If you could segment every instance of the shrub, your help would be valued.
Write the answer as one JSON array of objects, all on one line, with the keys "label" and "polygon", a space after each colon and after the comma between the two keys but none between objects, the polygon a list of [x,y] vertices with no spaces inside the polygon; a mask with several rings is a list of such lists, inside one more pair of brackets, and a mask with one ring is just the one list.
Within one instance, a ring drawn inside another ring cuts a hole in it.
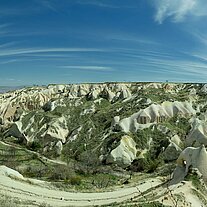
[{"label": "shrub", "polygon": [[5,207],[14,207],[12,206],[19,207],[20,205],[19,206],[20,202],[18,199],[9,197],[10,196],[5,195],[1,195],[0,200],[0,206]]},{"label": "shrub", "polygon": [[135,160],[130,167],[130,171],[131,170],[135,172],[140,172],[144,171],[148,173],[152,173],[155,172],[155,171],[159,165],[161,161],[162,160],[156,159],[158,160],[152,160],[149,156],[148,154],[146,157],[147,158],[143,158]]},{"label": "shrub", "polygon": [[37,151],[42,148],[42,146],[40,142],[36,141],[33,142],[28,145],[28,148],[34,151]]},{"label": "shrub", "polygon": [[141,204],[140,207],[164,207],[164,205],[158,202],[148,202],[150,203]]},{"label": "shrub", "polygon": [[73,170],[69,169],[69,167],[61,165],[60,166],[54,167],[51,171],[50,181],[51,180],[55,181],[62,180],[69,180],[74,173]]},{"label": "shrub", "polygon": [[83,182],[82,181],[80,176],[72,176],[69,181],[70,181],[70,184],[73,185],[79,185]]}]

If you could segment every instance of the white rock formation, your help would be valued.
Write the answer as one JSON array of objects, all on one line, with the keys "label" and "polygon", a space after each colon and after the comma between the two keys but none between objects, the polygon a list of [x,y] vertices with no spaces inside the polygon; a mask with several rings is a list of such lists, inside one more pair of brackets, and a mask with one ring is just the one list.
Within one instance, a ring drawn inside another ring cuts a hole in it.
[{"label": "white rock formation", "polygon": [[[0,116],[4,119],[8,119],[11,121],[17,108],[19,107],[25,110],[31,110],[38,109],[45,105],[49,101],[53,98],[67,97],[72,99],[76,99],[85,96],[92,99],[97,99],[100,95],[105,93],[107,99],[112,102],[121,99],[126,100],[132,97],[132,91],[150,88],[168,90],[170,87],[170,91],[177,91],[181,90],[185,88],[185,84],[173,84],[151,83],[142,84],[140,83],[101,83],[99,84],[80,84],[58,85],[50,85],[47,87],[33,87],[21,89],[4,94],[0,94]],[[185,108],[189,109],[187,104],[183,105],[178,103],[174,103],[172,108],[172,106],[167,107],[167,102],[161,108],[165,108],[169,116],[176,112],[176,106],[180,109],[182,108],[182,112],[185,111]],[[151,110],[155,112],[154,117],[158,113],[162,116],[162,110],[160,110],[158,106],[154,106],[157,110],[153,109],[153,105],[151,105],[151,109],[146,109],[146,113],[150,115],[150,116],[153,121],[153,114],[151,114]],[[173,107],[173,111],[171,110]],[[53,106],[50,107],[54,108]]]},{"label": "white rock formation", "polygon": [[60,139],[64,144],[66,141],[66,139],[69,133],[68,127],[67,126],[67,122],[65,117],[61,117],[56,119],[54,119],[51,123],[50,121],[49,126],[48,128],[42,136],[43,137],[49,137],[57,139]]},{"label": "white rock formation", "polygon": [[53,111],[57,108],[56,107],[60,106],[58,107],[66,107],[66,104],[65,104],[63,99],[61,98],[53,101],[51,101],[51,100],[44,105],[43,108],[45,111]]},{"label": "white rock formation", "polygon": [[139,124],[143,124],[158,123],[163,121],[176,115],[187,116],[189,116],[195,114],[196,112],[193,108],[191,103],[187,102],[180,102],[176,101],[174,102],[170,102],[166,101],[168,102],[164,102],[160,105],[153,104],[146,108],[138,112],[127,118],[121,120],[119,124],[122,129],[124,132],[135,131],[139,128]]},{"label": "white rock formation", "polygon": [[[12,121],[17,108],[21,108],[25,110],[32,110],[40,108],[50,101],[53,98],[68,97],[74,99],[80,97],[87,96],[92,99],[97,99],[100,95],[105,93],[107,99],[110,101],[129,98],[132,95],[130,90],[131,84],[113,83],[101,83],[99,84],[81,84],[59,85],[50,85],[47,87],[34,87],[22,89],[6,93],[7,94],[0,94],[0,116],[5,119]],[[52,111],[59,103],[51,103],[50,107]]]},{"label": "white rock formation", "polygon": [[168,133],[170,131],[168,127],[161,125],[157,125],[157,129],[163,133],[164,134]]},{"label": "white rock formation", "polygon": [[120,120],[120,116],[115,116],[112,121],[111,125],[112,127],[116,127],[116,124],[117,126]]},{"label": "white rock formation", "polygon": [[82,126],[78,127],[77,129],[73,130],[69,137],[68,138],[69,143],[71,141],[75,141],[77,139],[80,132],[82,128]]},{"label": "white rock formation", "polygon": [[203,143],[206,147],[207,145],[207,122],[205,121],[200,120],[196,118],[192,120],[191,126],[192,128],[186,139],[186,145],[189,146],[193,146],[197,147],[202,145]]},{"label": "white rock formation", "polygon": [[63,149],[63,145],[61,141],[58,141],[55,146],[56,152],[58,156],[60,156]]},{"label": "white rock formation", "polygon": [[182,179],[186,176],[188,172],[190,167],[193,168],[197,168],[202,175],[205,182],[206,180],[207,182],[207,154],[206,149],[204,145],[201,146],[197,148],[191,147],[189,147],[182,151],[182,152],[178,158],[177,161],[177,166],[173,174],[173,179],[176,181],[178,181]]},{"label": "white rock formation", "polygon": [[136,157],[137,155],[136,143],[135,142],[131,137],[127,136],[123,136],[121,139],[119,146],[112,150],[107,160],[108,163],[115,163],[123,167],[126,167],[130,165]]},{"label": "white rock formation", "polygon": [[202,88],[201,87],[201,92],[206,93],[207,93],[207,84],[204,84]]},{"label": "white rock formation", "polygon": [[69,133],[68,127],[67,126],[67,122],[65,117],[55,118],[50,118],[52,119],[47,122],[49,123],[44,123],[44,119],[45,117],[40,120],[36,121],[35,120],[35,113],[30,119],[28,123],[23,123],[21,120],[14,123],[12,125],[8,131],[6,135],[9,136],[13,136],[22,140],[27,144],[33,142],[37,137],[47,138],[49,140],[57,139],[64,143],[66,142],[66,139]]},{"label": "white rock formation", "polygon": [[182,147],[183,145],[183,143],[178,135],[175,135],[171,137],[170,141],[176,144],[177,146]]},{"label": "white rock formation", "polygon": [[9,177],[18,179],[22,179],[23,181],[24,178],[20,173],[12,169],[5,166],[0,166],[0,175],[1,175]]},{"label": "white rock formation", "polygon": [[89,108],[84,109],[83,113],[82,111],[80,115],[85,115],[94,113],[96,110],[95,105],[93,105]]}]

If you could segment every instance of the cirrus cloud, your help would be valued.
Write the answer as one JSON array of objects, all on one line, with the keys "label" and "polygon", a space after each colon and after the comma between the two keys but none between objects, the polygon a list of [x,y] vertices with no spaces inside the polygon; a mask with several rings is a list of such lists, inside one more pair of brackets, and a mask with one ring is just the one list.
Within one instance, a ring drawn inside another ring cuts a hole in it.
[{"label": "cirrus cloud", "polygon": [[155,7],[156,11],[155,17],[155,21],[161,24],[168,18],[172,18],[170,19],[174,22],[181,22],[185,20],[187,16],[196,17],[203,16],[207,16],[207,5],[205,1],[203,0],[157,0],[153,0],[153,6]]}]

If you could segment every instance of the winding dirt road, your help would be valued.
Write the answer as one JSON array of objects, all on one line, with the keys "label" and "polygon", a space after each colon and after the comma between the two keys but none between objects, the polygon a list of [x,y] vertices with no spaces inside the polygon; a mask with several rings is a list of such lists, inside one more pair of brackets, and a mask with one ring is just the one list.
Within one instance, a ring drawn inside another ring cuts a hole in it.
[{"label": "winding dirt road", "polygon": [[44,202],[50,205],[55,207],[72,206],[83,206],[104,205],[110,204],[116,202],[121,202],[134,197],[140,195],[140,192],[143,192],[162,183],[159,179],[150,179],[146,182],[135,187],[126,188],[122,188],[118,190],[112,192],[92,193],[73,193],[62,191],[52,190],[40,186],[34,185],[29,184],[29,183],[18,180],[11,179],[11,178],[4,175],[0,175],[0,195],[6,195],[11,197],[20,199],[22,201],[29,201],[34,206],[38,206],[36,205],[41,204]]}]

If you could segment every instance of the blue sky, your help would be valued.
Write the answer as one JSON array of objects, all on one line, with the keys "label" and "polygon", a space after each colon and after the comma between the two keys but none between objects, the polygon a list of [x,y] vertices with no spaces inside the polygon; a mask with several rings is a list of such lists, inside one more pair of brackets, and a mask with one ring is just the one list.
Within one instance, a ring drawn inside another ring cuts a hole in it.
[{"label": "blue sky", "polygon": [[20,0],[0,0],[0,85],[22,85],[60,83],[96,82],[111,81],[159,81],[192,82],[206,82],[207,74],[207,7],[206,0]]}]

